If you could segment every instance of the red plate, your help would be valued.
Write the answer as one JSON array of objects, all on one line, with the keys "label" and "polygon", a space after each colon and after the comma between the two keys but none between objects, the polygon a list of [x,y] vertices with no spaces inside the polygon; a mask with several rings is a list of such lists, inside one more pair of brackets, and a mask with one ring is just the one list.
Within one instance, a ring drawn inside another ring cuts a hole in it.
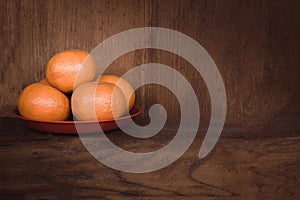
[{"label": "red plate", "polygon": [[[13,111],[14,116],[21,120],[24,124],[33,129],[36,130],[49,133],[66,134],[77,134],[77,132],[76,126],[78,127],[80,128],[81,132],[84,130],[84,133],[90,133],[99,132],[99,125],[100,125],[103,131],[110,131],[118,129],[125,126],[129,123],[129,119],[133,118],[141,114],[142,111],[140,107],[136,106],[135,106],[130,110],[130,115],[121,117],[116,119],[109,120],[93,121],[72,121],[74,120],[66,121],[55,121],[37,120],[31,119],[24,117],[20,116],[20,115],[17,108]],[[118,121],[118,125],[117,126],[116,121]]]}]

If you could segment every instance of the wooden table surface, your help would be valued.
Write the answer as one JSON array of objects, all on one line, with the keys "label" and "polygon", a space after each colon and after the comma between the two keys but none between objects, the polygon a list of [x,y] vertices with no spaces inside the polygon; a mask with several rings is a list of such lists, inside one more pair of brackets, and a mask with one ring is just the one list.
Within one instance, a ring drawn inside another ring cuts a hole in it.
[{"label": "wooden table surface", "polygon": [[[268,126],[260,126],[245,128],[230,126],[225,127],[221,137],[213,152],[200,161],[197,156],[206,128],[200,128],[195,140],[191,146],[180,159],[167,167],[157,171],[141,174],[134,174],[117,171],[107,167],[98,161],[86,150],[78,136],[46,134],[28,129],[17,120],[10,118],[0,118],[0,130],[1,134],[0,151],[0,191],[1,199],[151,199],[296,199],[300,199],[300,131],[299,121],[276,121],[270,122]],[[176,125],[167,125],[158,135],[150,139],[144,140],[131,138],[120,131],[115,131],[108,134],[110,139],[119,146],[132,151],[152,151],[168,143],[176,132]]]}]

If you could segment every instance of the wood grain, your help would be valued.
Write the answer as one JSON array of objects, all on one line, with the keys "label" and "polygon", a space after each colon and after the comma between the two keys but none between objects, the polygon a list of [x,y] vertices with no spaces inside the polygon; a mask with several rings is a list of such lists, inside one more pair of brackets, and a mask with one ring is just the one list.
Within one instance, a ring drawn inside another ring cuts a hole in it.
[{"label": "wood grain", "polygon": [[[251,121],[284,118],[299,118],[300,86],[299,72],[300,28],[300,19],[298,15],[299,1],[272,1],[268,0],[260,1],[240,1],[236,0],[226,1],[211,1],[207,0],[197,1],[190,0],[184,1],[179,0],[171,1],[144,1],[132,0],[96,1],[64,0],[44,1],[40,0],[30,1],[9,0],[0,2],[0,44],[1,48],[0,61],[0,116],[11,116],[10,112],[15,105],[19,94],[24,87],[43,78],[48,59],[55,53],[66,49],[79,48],[89,51],[105,39],[117,33],[133,28],[148,26],[157,26],[177,30],[191,37],[201,44],[209,53],[217,65],[225,83],[228,105],[226,124],[243,124],[247,126],[252,126]],[[210,100],[206,86],[201,77],[189,63],[176,55],[156,50],[140,50],[123,55],[111,65],[107,73],[114,73],[120,75],[137,65],[150,62],[156,62],[168,65],[182,73],[191,83],[198,97],[199,101],[202,119],[207,121],[210,117]],[[146,118],[148,108],[154,103],[160,103],[164,105],[171,119],[178,119],[180,115],[179,107],[173,94],[159,86],[153,85],[142,88],[137,91],[137,104],[143,107]]]},{"label": "wood grain", "polygon": [[[196,138],[191,146],[180,159],[167,167],[157,171],[141,174],[130,174],[111,169],[100,163],[86,150],[77,136],[52,135],[33,131],[28,129],[14,119],[0,118],[1,127],[0,150],[0,194],[2,199],[136,199],[226,199],[231,200],[247,199],[297,200],[300,196],[300,150],[299,121],[289,121],[294,126],[286,127],[287,122],[283,123],[274,123],[262,130],[253,129],[248,130],[238,127],[225,127],[223,134],[214,151],[206,159],[198,160],[198,153],[205,131],[205,127],[201,127]],[[155,150],[163,145],[167,144],[177,130],[176,125],[166,127],[159,133],[159,137],[137,141],[118,130],[107,135],[118,146],[125,147],[130,151],[146,152]]]}]

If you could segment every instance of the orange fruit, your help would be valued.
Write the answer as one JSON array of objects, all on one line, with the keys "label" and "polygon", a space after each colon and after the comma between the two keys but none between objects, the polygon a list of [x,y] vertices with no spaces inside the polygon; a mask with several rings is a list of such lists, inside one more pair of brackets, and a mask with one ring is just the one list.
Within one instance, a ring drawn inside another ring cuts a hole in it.
[{"label": "orange fruit", "polygon": [[99,83],[95,82],[90,82],[81,85],[74,90],[71,99],[71,104],[72,112],[74,116],[77,120],[106,120],[120,117],[125,113],[126,109],[126,101],[122,91],[118,87],[113,84],[104,82]]},{"label": "orange fruit", "polygon": [[56,88],[65,93],[69,93],[76,87],[83,83],[93,80],[95,76],[96,72],[96,63],[94,59],[88,52],[81,50],[69,50],[67,51],[59,52],[51,58],[48,62],[46,69],[46,78],[49,83]]},{"label": "orange fruit", "polygon": [[100,76],[97,80],[99,82],[108,82],[114,84],[120,88],[124,94],[125,97],[128,110],[132,110],[130,109],[133,107],[135,100],[135,92],[133,88],[130,83],[126,80],[120,77],[113,75],[102,75],[104,76]]},{"label": "orange fruit", "polygon": [[38,82],[40,84],[51,86],[50,85],[46,79],[43,79]]},{"label": "orange fruit", "polygon": [[62,121],[67,119],[70,111],[69,102],[68,98],[61,92],[55,88],[51,86],[45,85],[39,83],[35,83],[26,87],[21,93],[18,100],[18,109],[21,116],[33,119],[40,120]]}]

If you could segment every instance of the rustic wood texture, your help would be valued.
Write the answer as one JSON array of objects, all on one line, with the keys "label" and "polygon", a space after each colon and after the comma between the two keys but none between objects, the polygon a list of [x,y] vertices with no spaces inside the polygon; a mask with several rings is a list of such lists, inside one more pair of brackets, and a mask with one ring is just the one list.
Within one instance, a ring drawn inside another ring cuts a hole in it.
[{"label": "rustic wood texture", "polygon": [[[231,200],[249,199],[296,200],[300,199],[300,134],[299,121],[273,122],[259,131],[255,129],[246,130],[239,127],[225,127],[223,134],[216,147],[207,158],[199,160],[197,156],[206,128],[201,126],[194,142],[181,158],[166,168],[149,173],[139,174],[125,173],[108,168],[93,158],[85,148],[77,136],[54,135],[36,132],[28,129],[15,119],[1,118],[0,123],[1,127],[0,148],[0,193],[1,199],[183,199],[222,199]],[[152,151],[169,142],[178,129],[173,125],[164,128],[157,137],[136,142],[135,138],[129,137],[120,131],[107,134],[114,143],[131,151]]]},{"label": "rustic wood texture", "polygon": [[[0,116],[10,116],[11,110],[16,104],[19,93],[26,86],[43,78],[48,59],[57,52],[68,49],[79,48],[89,51],[106,38],[123,31],[133,28],[148,26],[156,26],[174,29],[188,35],[200,43],[209,53],[216,63],[223,78],[226,88],[228,103],[227,123],[234,124],[248,124],[249,121],[282,118],[298,118],[300,113],[299,106],[300,96],[299,91],[300,81],[299,77],[300,19],[298,14],[299,6],[299,1],[247,1],[206,1],[179,0],[171,1],[147,0],[143,1],[133,0],[96,1],[64,0],[44,1],[40,0],[30,1],[9,0],[0,2],[1,52],[0,57]],[[160,62],[173,67],[184,75],[191,82],[200,102],[201,116],[204,120],[208,120],[210,116],[210,101],[206,86],[201,77],[188,62],[177,56],[169,53],[156,50],[141,50],[128,53],[115,61],[107,72],[120,75],[137,65],[150,62]],[[171,118],[178,118],[180,114],[179,107],[174,96],[164,88],[153,85],[142,88],[137,91],[137,104],[143,107],[145,116],[149,107],[154,103],[160,103],[164,105]]]},{"label": "rustic wood texture", "polygon": [[[98,44],[110,36],[129,29],[148,26],[163,27],[179,31],[198,41],[209,53],[217,65],[225,83],[228,106],[226,125],[221,138],[213,152],[206,159],[198,160],[198,153],[210,116],[210,100],[206,86],[202,78],[188,62],[176,55],[158,50],[139,50],[125,54],[112,63],[106,73],[121,75],[133,67],[144,63],[155,62],[166,64],[177,70],[190,81],[199,99],[202,123],[194,142],[181,158],[171,165],[161,170],[144,174],[130,174],[113,170],[103,165],[92,157],[84,147],[77,136],[69,136],[45,134],[30,130],[15,119],[0,118],[0,199],[172,199],[279,199],[300,200],[300,138],[299,134],[300,70],[299,66],[300,48],[300,34],[299,1],[241,0],[222,1],[212,0],[176,0],[172,1],[104,0],[55,0],[51,1],[35,0],[9,0],[0,2],[0,116],[11,116],[11,111],[16,105],[18,96],[24,87],[43,78],[47,62],[51,56],[62,50],[78,48],[90,51]],[[148,85],[137,90],[137,103],[144,111],[140,119],[144,124],[147,120],[147,110],[153,103],[162,103],[168,112],[168,123],[159,134],[149,139],[135,139],[119,131],[109,134],[109,138],[117,145],[130,151],[145,152],[160,148],[172,139],[177,129],[180,112],[179,106],[173,94],[165,88],[157,85]]]}]

